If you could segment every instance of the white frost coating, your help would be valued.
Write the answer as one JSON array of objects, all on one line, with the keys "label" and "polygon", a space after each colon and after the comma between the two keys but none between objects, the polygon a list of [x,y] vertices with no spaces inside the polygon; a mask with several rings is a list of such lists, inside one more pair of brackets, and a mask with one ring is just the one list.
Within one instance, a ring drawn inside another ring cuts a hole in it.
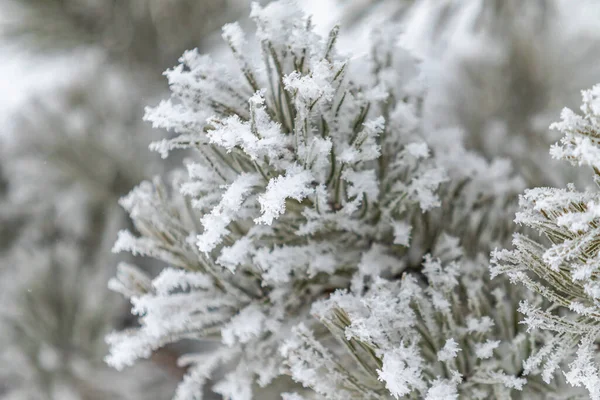
[{"label": "white frost coating", "polygon": [[299,98],[306,104],[310,104],[316,100],[331,101],[333,95],[335,90],[330,81],[332,80],[334,71],[333,66],[325,60],[321,60],[313,66],[313,70],[311,76],[302,76],[297,70],[284,77],[283,82],[285,86],[286,90],[296,92]]},{"label": "white frost coating", "polygon": [[246,39],[245,35],[240,26],[238,22],[235,22],[224,25],[222,28],[222,36],[233,48],[237,52],[241,51],[241,50],[246,43]]},{"label": "white frost coating", "polygon": [[379,380],[384,381],[388,390],[397,399],[408,394],[415,389],[423,389],[425,386],[425,382],[421,374],[423,360],[419,354],[413,346],[406,346],[402,342],[399,347],[391,352],[384,355],[382,368],[378,372]]},{"label": "white frost coating", "polygon": [[404,246],[409,246],[410,242],[412,227],[411,225],[403,221],[394,221],[392,224],[394,235],[394,243]]},{"label": "white frost coating", "polygon": [[383,131],[385,127],[385,119],[381,116],[375,119],[365,122],[361,131],[357,134],[355,139],[350,146],[345,149],[340,156],[340,160],[346,163],[351,164],[373,160],[378,158],[381,154],[381,148],[377,142],[377,138]]},{"label": "white frost coating", "polygon": [[285,175],[274,178],[269,181],[265,192],[258,197],[261,209],[261,216],[255,219],[255,223],[271,225],[276,218],[285,212],[286,208],[286,199],[290,198],[299,202],[311,194],[314,190],[311,186],[313,179],[312,174],[308,171],[304,170],[297,166],[293,166],[287,170]]},{"label": "white frost coating", "polygon": [[224,399],[239,400],[252,400],[252,385],[253,381],[251,376],[248,372],[244,370],[244,363],[241,363],[234,372],[228,373],[223,379],[213,386],[213,391],[218,394],[222,395]]},{"label": "white frost coating", "polygon": [[459,396],[456,382],[446,380],[436,379],[432,384],[432,385],[427,392],[425,400],[457,400]]},{"label": "white frost coating", "polygon": [[250,194],[254,188],[260,181],[260,176],[256,174],[241,174],[234,182],[229,185],[224,193],[220,202],[211,212],[203,217],[201,221],[205,231],[197,237],[197,245],[201,252],[208,253],[221,243],[222,237],[229,233],[228,226],[236,217],[240,211],[244,201]]},{"label": "white frost coating", "polygon": [[373,203],[377,202],[379,194],[379,187],[376,175],[376,171],[372,170],[357,171],[349,170],[345,170],[341,177],[348,183],[347,192],[349,198],[353,198],[353,200],[345,205],[344,211],[351,214],[360,208],[363,202],[363,197],[366,197],[368,202]]},{"label": "white frost coating", "polygon": [[411,182],[409,189],[418,201],[423,211],[427,211],[440,205],[440,201],[436,193],[437,190],[440,185],[448,180],[448,176],[444,170],[440,168],[436,168],[434,169],[430,169],[426,171]]},{"label": "white frost coating", "polygon": [[[302,49],[307,47],[312,48],[316,35],[312,32],[308,32],[303,28],[305,25],[305,17],[297,2],[293,0],[284,0],[269,3],[266,7],[262,7],[256,2],[252,4],[250,16],[257,24],[257,37],[260,41],[267,40],[271,41],[275,47],[288,48],[297,53],[301,54]],[[312,46],[307,46],[310,42]],[[303,34],[299,33],[304,30]]]},{"label": "white frost coating", "polygon": [[221,337],[224,344],[231,347],[238,343],[242,344],[246,343],[252,339],[257,337],[263,332],[266,317],[257,306],[253,305],[245,308],[237,315],[232,318],[229,323],[224,326],[221,330]]},{"label": "white frost coating", "polygon": [[413,156],[417,158],[428,158],[429,156],[429,149],[426,143],[422,142],[424,143],[412,143],[406,146],[407,151]]},{"label": "white frost coating", "polygon": [[467,317],[467,328],[469,332],[486,333],[495,325],[493,320],[489,316],[485,316],[479,319],[471,316]]},{"label": "white frost coating", "polygon": [[452,338],[446,340],[444,346],[437,354],[437,358],[441,361],[448,361],[456,357],[459,351],[461,350],[457,342]]},{"label": "white frost coating", "polygon": [[499,346],[500,342],[498,341],[487,340],[485,343],[480,343],[475,345],[475,351],[478,358],[483,359],[487,359],[492,357],[493,355],[493,351]]},{"label": "white frost coating", "polygon": [[[600,399],[600,382],[597,358],[592,355],[591,344],[598,338],[598,299],[600,295],[600,286],[598,282],[598,240],[600,236],[599,219],[600,196],[597,188],[578,191],[573,183],[564,188],[552,188],[540,187],[528,190],[520,198],[520,209],[515,218],[516,222],[539,232],[541,236],[550,238],[549,243],[522,235],[514,235],[513,241],[514,249],[494,252],[492,261],[494,274],[504,273],[513,281],[541,294],[547,300],[545,305],[540,299],[537,303],[522,301],[518,310],[525,315],[525,322],[530,331],[537,330],[546,335],[544,346],[528,358],[524,363],[528,372],[541,368],[543,380],[550,383],[556,370],[562,372],[571,385],[585,388],[592,399]],[[599,111],[600,107],[600,86],[596,85],[591,89],[582,92],[583,102],[580,115],[565,107],[561,113],[561,121],[550,126],[564,134],[560,141],[551,148],[550,153],[554,158],[566,161],[575,166],[592,167],[594,182],[599,183],[600,163]],[[544,278],[535,280],[534,275]]]},{"label": "white frost coating", "polygon": [[242,237],[231,246],[225,247],[222,249],[217,261],[218,264],[226,268],[233,273],[239,265],[250,261],[250,253],[252,249],[252,239],[246,237]]},{"label": "white frost coating", "polygon": [[322,272],[329,274],[333,274],[338,264],[338,261],[329,246],[310,244],[306,246],[284,246],[272,249],[263,248],[257,249],[252,262],[263,272],[262,276],[266,284],[273,283],[280,283],[289,282],[294,271],[299,274],[306,271],[307,276],[314,277],[317,273]]},{"label": "white frost coating", "polygon": [[122,262],[118,264],[117,271],[117,276],[110,279],[108,283],[108,288],[116,292],[123,294],[125,297],[130,298],[133,296],[140,295],[152,290],[152,281],[146,273],[136,266],[132,264]]},{"label": "white frost coating", "polygon": [[204,384],[208,382],[219,366],[223,363],[227,362],[232,355],[226,351],[215,351],[208,354],[188,354],[178,359],[178,366],[183,367],[188,367],[187,372],[182,381],[177,388],[173,400],[202,400],[204,395]]},{"label": "white frost coating", "polygon": [[567,382],[574,386],[584,386],[588,391],[591,399],[596,399],[600,398],[600,375],[595,359],[593,346],[590,339],[587,338],[582,341],[577,351],[575,360],[569,365],[570,369],[565,375]]},{"label": "white frost coating", "polygon": [[178,289],[184,290],[197,289],[208,289],[212,287],[213,283],[212,279],[208,275],[201,273],[194,273],[170,268],[166,268],[151,282],[158,295],[167,295],[168,293]]}]

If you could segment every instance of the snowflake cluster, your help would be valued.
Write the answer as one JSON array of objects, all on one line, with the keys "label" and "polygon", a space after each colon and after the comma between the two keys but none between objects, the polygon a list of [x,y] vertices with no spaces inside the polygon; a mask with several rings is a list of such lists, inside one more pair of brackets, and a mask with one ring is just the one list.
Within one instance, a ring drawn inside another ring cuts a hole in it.
[{"label": "snowflake cluster", "polygon": [[369,56],[348,58],[336,51],[337,26],[324,39],[315,33],[311,22],[292,0],[252,6],[251,17],[257,27],[255,35],[248,38],[237,23],[225,25],[222,36],[230,47],[232,63],[220,64],[194,50],[184,53],[178,66],[166,72],[172,97],[147,111],[146,118],[156,127],[174,131],[178,136],[151,144],[165,158],[175,149],[190,149],[185,170],[173,172],[167,183],[160,179],[142,183],[120,201],[139,232],[121,231],[113,250],[154,258],[167,264],[157,276],[148,275],[132,264],[122,263],[110,287],[129,298],[140,326],[110,334],[108,363],[120,370],[170,344],[193,340],[207,350],[187,354],[178,361],[188,371],[174,395],[177,400],[200,399],[208,388],[227,399],[250,400],[273,390],[286,399],[377,399],[400,398],[455,399],[459,396],[510,398],[517,393],[525,398],[540,397],[538,377],[525,374],[521,363],[539,347],[535,336],[525,334],[514,311],[516,298],[540,299],[509,286],[505,280],[488,281],[486,256],[494,245],[505,245],[512,231],[508,216],[515,211],[514,197],[524,185],[506,160],[488,160],[464,148],[461,130],[447,128],[424,132],[421,120],[426,78],[412,54],[397,45],[398,30],[384,27],[374,33]]},{"label": "snowflake cluster", "polygon": [[[503,283],[493,286],[486,277],[485,260],[469,260],[461,256],[461,249],[456,247],[456,240],[447,235],[434,250],[448,261],[428,255],[424,258],[421,274],[405,273],[401,279],[376,278],[366,292],[356,288],[337,291],[327,299],[314,303],[312,312],[329,330],[328,336],[318,331],[320,339],[303,325],[295,328],[293,338],[287,341],[284,348],[291,375],[328,399],[390,399],[394,398],[457,399],[461,396],[474,399],[495,398],[510,399],[518,391],[525,398],[539,398],[538,388],[522,376],[521,361],[536,346],[534,340],[517,327],[514,313],[515,301],[507,293]],[[328,348],[323,345],[330,341]]]},{"label": "snowflake cluster", "polygon": [[[398,274],[404,264],[395,262],[394,252],[403,253],[410,240],[410,216],[440,205],[435,191],[447,178],[445,172],[430,161],[430,150],[419,136],[416,122],[399,132],[383,117],[384,112],[400,113],[410,120],[418,119],[415,82],[405,82],[404,97],[393,100],[375,71],[369,79],[352,80],[350,62],[335,52],[336,29],[324,40],[312,32],[311,22],[290,2],[276,2],[264,8],[255,5],[252,12],[263,65],[245,57],[250,46],[237,23],[224,26],[223,33],[241,70],[234,72],[191,50],[183,56],[181,65],[167,73],[173,94],[171,99],[148,111],[147,118],[158,127],[173,128],[180,136],[152,145],[163,154],[174,148],[195,148],[198,156],[187,162],[187,174],[176,174],[172,190],[158,181],[142,184],[122,200],[142,236],[121,232],[114,251],[125,250],[163,260],[172,266],[151,281],[129,265],[121,265],[119,277],[110,285],[131,297],[134,313],[141,316],[141,328],[111,335],[112,351],[107,361],[120,369],[167,343],[187,338],[220,337],[224,348],[207,357],[185,359],[191,366],[175,398],[197,398],[203,389],[201,383],[218,366],[234,359],[238,366],[212,388],[226,397],[244,399],[255,380],[264,387],[281,373],[279,347],[294,325],[308,316],[313,301],[338,288],[379,273],[378,268]],[[391,262],[378,266],[361,261],[367,254],[385,249]]]},{"label": "snowflake cluster", "polygon": [[[512,282],[517,282],[538,293],[545,301],[534,302],[522,301],[519,311],[525,315],[525,322],[531,330],[539,330],[550,334],[539,351],[525,362],[526,373],[542,367],[544,379],[549,382],[555,370],[564,368],[567,381],[572,385],[586,387],[592,399],[600,399],[600,379],[594,345],[599,336],[600,318],[600,288],[598,267],[600,228],[600,195],[597,189],[589,188],[582,192],[569,185],[567,189],[547,188],[537,188],[526,191],[520,200],[520,210],[516,216],[515,222],[538,231],[542,239],[534,240],[525,235],[517,234],[513,240],[514,250],[494,251],[492,275],[506,274]],[[593,169],[595,183],[599,183],[600,169],[600,137],[597,130],[600,125],[600,87],[596,86],[590,90],[583,91],[582,116],[569,109],[563,109],[562,120],[552,125],[564,135],[560,142],[552,147],[550,153],[554,158],[567,161],[576,166],[588,166]],[[567,369],[563,362],[570,363]]]}]

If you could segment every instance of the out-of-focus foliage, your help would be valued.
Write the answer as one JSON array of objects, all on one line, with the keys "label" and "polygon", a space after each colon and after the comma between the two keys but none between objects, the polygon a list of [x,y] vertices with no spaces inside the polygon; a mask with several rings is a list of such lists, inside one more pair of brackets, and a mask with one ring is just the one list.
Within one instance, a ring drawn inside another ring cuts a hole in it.
[{"label": "out-of-focus foliage", "polygon": [[124,374],[117,374],[103,363],[102,359],[107,350],[104,338],[111,326],[123,324],[123,304],[110,294],[105,285],[112,268],[106,268],[106,262],[113,261],[105,242],[91,246],[51,227],[52,215],[47,215],[48,227],[37,225],[35,232],[29,232],[19,239],[14,250],[0,259],[3,266],[0,271],[2,311],[0,315],[0,394],[3,399],[59,400],[148,399],[165,399],[172,387],[173,379],[168,368],[161,369],[154,363],[148,362]]},{"label": "out-of-focus foliage", "polygon": [[37,212],[53,211],[58,224],[81,236],[92,235],[89,240],[91,247],[103,232],[90,229],[91,219],[109,219],[111,213],[118,212],[114,201],[134,186],[139,180],[158,172],[163,167],[154,156],[146,151],[148,145],[156,135],[141,119],[144,99],[151,98],[142,86],[131,85],[132,77],[105,63],[96,67],[93,62],[84,70],[75,71],[71,82],[39,94],[25,107],[11,118],[10,131],[0,138],[3,169],[8,183],[7,197],[12,203],[17,204],[33,218]]},{"label": "out-of-focus foliage", "polygon": [[373,15],[378,16],[385,16],[385,19],[394,21],[402,18],[403,14],[411,8],[416,2],[415,0],[337,0],[341,10],[341,18],[346,28],[350,27],[354,24],[359,24],[363,23],[365,19],[370,19]]},{"label": "out-of-focus foliage", "polygon": [[166,348],[156,352],[150,361],[125,374],[117,374],[102,361],[106,353],[105,334],[116,327],[128,327],[132,322],[122,301],[108,291],[107,280],[114,274],[117,258],[109,250],[118,230],[129,225],[116,201],[141,180],[170,168],[168,164],[156,162],[159,157],[146,151],[149,143],[160,134],[142,121],[144,107],[156,96],[161,70],[186,48],[204,45],[212,30],[243,9],[238,1],[162,1],[8,0],[0,5],[0,35],[5,45],[43,61],[44,56],[63,59],[64,70],[58,82],[35,94],[12,116],[0,135],[0,274],[3,310],[0,314],[2,361],[0,372],[0,397],[9,399],[165,399],[184,370],[175,364],[177,354]]},{"label": "out-of-focus foliage", "polygon": [[[429,125],[426,131],[443,127],[456,127],[463,131],[468,148],[476,149],[486,157],[508,157],[530,185],[561,185],[578,178],[568,169],[553,166],[545,149],[559,137],[547,128],[563,106],[576,106],[580,91],[600,81],[600,72],[596,67],[595,55],[600,51],[600,32],[595,24],[600,14],[600,5],[590,1],[581,1],[575,8],[570,1],[558,0],[440,0],[400,1],[374,0],[368,2],[368,7],[350,9],[347,19],[354,15],[359,16],[357,23],[365,28],[390,19],[403,26],[404,35],[399,41],[420,57],[426,74],[430,93],[425,105],[425,123]],[[340,3],[357,6],[365,3],[358,0]]]},{"label": "out-of-focus foliage", "polygon": [[53,51],[78,47],[99,47],[115,60],[123,62],[148,65],[160,68],[164,68],[184,50],[201,45],[204,38],[247,7],[241,0],[128,0],[124,1],[102,0],[9,0],[4,7],[8,16],[4,17],[0,30],[6,39],[23,43],[34,48],[38,51]]},{"label": "out-of-focus foliage", "polygon": [[[595,66],[594,54],[600,51],[600,32],[587,29],[581,18],[573,18],[559,1],[498,1],[480,2],[472,1],[456,11],[439,32],[429,34],[441,39],[430,49],[437,59],[442,51],[442,61],[432,67],[430,74],[432,81],[431,101],[427,106],[429,123],[437,125],[455,125],[464,130],[468,144],[488,157],[503,156],[511,159],[529,184],[542,185],[564,183],[574,177],[565,168],[552,168],[545,150],[558,137],[547,129],[554,117],[564,105],[575,105],[579,91],[600,80],[600,73]],[[600,15],[600,7],[590,11],[591,15]]]},{"label": "out-of-focus foliage", "polygon": [[175,365],[162,369],[150,362],[130,375],[118,376],[101,361],[107,349],[103,336],[115,325],[122,326],[125,321],[123,303],[109,292],[105,282],[114,272],[115,258],[109,250],[117,231],[127,224],[123,213],[116,203],[117,199],[133,187],[138,180],[159,172],[163,167],[146,150],[153,133],[142,121],[144,91],[131,85],[131,79],[117,68],[105,64],[98,67],[92,66],[74,73],[72,81],[40,95],[10,121],[11,131],[3,137],[0,149],[3,177],[1,213],[3,231],[0,276],[3,308],[0,314],[2,358],[0,376],[3,397],[14,399],[114,399],[164,398],[173,379],[167,371]]}]

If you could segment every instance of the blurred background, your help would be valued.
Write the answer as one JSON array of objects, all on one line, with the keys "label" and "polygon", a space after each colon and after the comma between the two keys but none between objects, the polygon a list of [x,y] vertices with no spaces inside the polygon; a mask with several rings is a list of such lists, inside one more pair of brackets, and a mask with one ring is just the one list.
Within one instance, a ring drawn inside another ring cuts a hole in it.
[{"label": "blurred background", "polygon": [[[168,136],[167,132],[155,130],[142,120],[145,106],[154,105],[169,91],[161,72],[175,64],[184,50],[196,47],[217,57],[224,53],[219,26],[237,20],[248,26],[249,0],[0,0],[0,257],[0,399],[168,399],[184,371],[176,366],[177,348],[161,349],[147,362],[120,373],[108,368],[102,360],[106,352],[105,333],[132,325],[128,304],[107,289],[107,282],[124,256],[110,253],[117,231],[130,225],[116,201],[144,179],[167,174],[180,163],[176,156],[166,160],[148,150],[148,143]],[[530,187],[580,182],[573,170],[549,160],[548,149],[558,136],[547,129],[564,106],[578,107],[581,90],[600,82],[597,58],[600,53],[600,5],[597,1],[539,0],[300,0],[320,32],[326,32],[338,21],[341,25],[340,49],[357,57],[368,57],[368,34],[384,23],[401,25],[403,34],[395,40],[419,58],[429,91],[424,104],[425,132],[447,128],[449,138],[459,137],[488,158],[500,156],[509,159]],[[150,271],[157,267],[148,262],[135,260]]]}]

